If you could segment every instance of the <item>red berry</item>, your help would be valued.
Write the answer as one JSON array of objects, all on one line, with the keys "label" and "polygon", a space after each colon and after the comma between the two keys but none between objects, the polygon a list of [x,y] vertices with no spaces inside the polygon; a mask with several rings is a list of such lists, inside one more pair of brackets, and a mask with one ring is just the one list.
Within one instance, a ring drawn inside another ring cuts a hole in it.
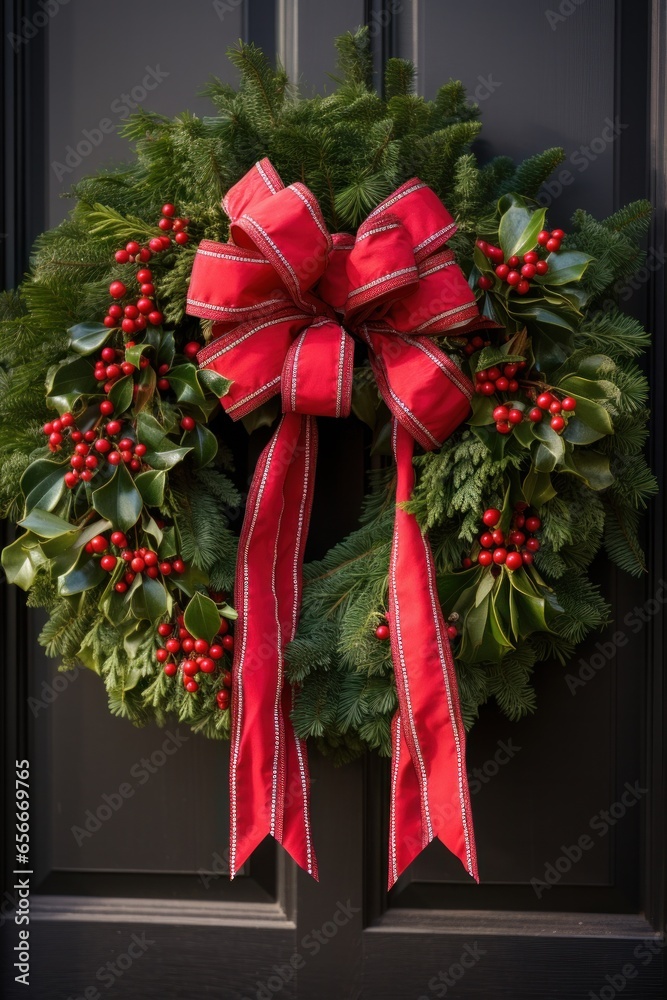
[{"label": "red berry", "polygon": [[136,308],[139,313],[145,314],[149,314],[154,310],[154,305],[151,299],[145,296],[141,296],[137,301]]},{"label": "red berry", "polygon": [[189,679],[185,684],[185,689],[190,693],[194,693],[198,690],[199,686],[197,682],[193,679]]},{"label": "red berry", "polygon": [[94,442],[94,447],[97,452],[104,454],[110,451],[112,446],[110,442],[103,438],[101,438]]},{"label": "red berry", "polygon": [[73,469],[78,470],[85,468],[85,459],[83,456],[75,454],[70,459],[70,464]]},{"label": "red berry", "polygon": [[561,240],[565,237],[565,232],[561,229],[558,228],[551,231],[551,238]]},{"label": "red berry", "polygon": [[218,631],[220,635],[225,635],[229,630],[229,626],[228,622],[226,618],[221,618],[221,619]]},{"label": "red berry", "polygon": [[389,627],[385,624],[381,624],[376,628],[375,633],[376,637],[380,640],[386,640],[390,637],[390,632]]},{"label": "red berry", "polygon": [[152,281],[152,272],[148,268],[143,268],[138,271],[136,276],[137,280],[140,284],[143,283]]},{"label": "red berry", "polygon": [[100,561],[100,565],[103,570],[110,572],[115,568],[117,561],[117,556],[110,554],[104,555]]},{"label": "red berry", "polygon": [[478,278],[477,285],[484,290],[488,290],[492,288],[494,283],[492,278],[486,275],[482,275]]},{"label": "red berry", "polygon": [[156,651],[155,655],[158,662],[165,662],[168,658],[168,652],[165,648],[159,647]]},{"label": "red berry", "polygon": [[533,554],[527,551],[521,552],[522,561],[525,565],[529,565],[533,563]]},{"label": "red berry", "polygon": [[132,334],[136,331],[137,327],[135,321],[129,318],[124,318],[121,323],[121,327],[124,333],[128,334]]},{"label": "red berry", "polygon": [[500,547],[494,550],[492,557],[494,564],[501,565],[505,563],[508,554],[506,548]]},{"label": "red berry", "polygon": [[165,203],[162,207],[161,211],[163,216],[170,217],[174,216],[176,211],[175,206],[171,203]]},{"label": "red berry", "polygon": [[562,406],[561,402],[556,399],[549,405],[549,412],[552,414],[556,414],[561,412]]},{"label": "red berry", "polygon": [[576,406],[576,399],[567,396],[562,399],[561,404],[562,410],[567,411],[571,411],[575,410]]},{"label": "red berry", "polygon": [[168,676],[174,676],[177,671],[177,665],[173,662],[167,662],[164,667],[164,673]]},{"label": "red berry", "polygon": [[519,266],[520,262],[520,258],[516,255],[512,255],[508,259],[507,263],[510,269],[515,269]]},{"label": "red berry", "polygon": [[78,443],[83,440],[83,433],[77,430],[73,430],[70,435],[72,442]]},{"label": "red berry", "polygon": [[149,240],[149,247],[153,252],[157,253],[161,252],[164,248],[163,247],[162,241],[159,237],[155,237]]},{"label": "red berry", "polygon": [[144,559],[146,566],[158,566],[158,556],[156,552],[150,550],[145,553]]},{"label": "red berry", "polygon": [[496,423],[496,431],[501,434],[509,434],[511,431],[511,425],[506,421],[501,421]]},{"label": "red berry", "polygon": [[140,284],[140,291],[141,295],[145,297],[149,297],[153,296],[155,292],[155,288],[152,282],[146,282]]},{"label": "red berry", "polygon": [[53,432],[53,425],[52,421],[44,424],[42,429],[44,434],[48,436]]},{"label": "red berry", "polygon": [[116,320],[112,316],[108,315],[104,317],[103,324],[109,328],[113,328],[117,326]]},{"label": "red berry", "polygon": [[564,429],[565,425],[565,421],[563,417],[557,415],[553,416],[550,422],[551,427],[554,431],[558,433]]},{"label": "red berry", "polygon": [[493,527],[500,521],[501,515],[500,510],[493,508],[489,508],[482,514],[482,520],[485,525]]},{"label": "red berry", "polygon": [[199,664],[201,671],[205,673],[211,673],[215,671],[215,663],[213,659],[209,657],[204,657]]},{"label": "red berry", "polygon": [[559,239],[550,238],[546,244],[546,249],[550,252],[557,252],[560,248],[561,243]]},{"label": "red berry", "polygon": [[120,281],[113,281],[109,287],[109,293],[113,299],[120,299],[125,295],[126,291],[126,286]]},{"label": "red berry", "polygon": [[218,644],[214,644],[209,647],[208,654],[213,660],[217,660],[222,658],[224,654],[224,648]]},{"label": "red berry", "polygon": [[172,624],[166,623],[160,623],[157,628],[158,634],[163,637],[171,635],[173,628]]},{"label": "red berry", "polygon": [[107,423],[105,429],[106,433],[110,436],[114,436],[121,432],[122,427],[122,423],[117,420],[112,420]]},{"label": "red berry", "polygon": [[193,341],[189,341],[191,342],[186,343],[183,349],[183,353],[186,357],[190,359],[194,359],[201,347],[200,343]]},{"label": "red berry", "polygon": [[173,225],[172,221],[168,218],[163,218],[159,220],[158,225],[159,228],[164,231],[172,230]]},{"label": "red berry", "polygon": [[510,378],[514,377],[516,375],[518,368],[518,364],[514,363],[510,363],[503,366],[504,375]]},{"label": "red berry", "polygon": [[159,365],[157,370],[159,376],[165,375],[170,369],[169,363],[163,363]]},{"label": "red berry", "polygon": [[531,279],[537,274],[535,265],[531,263],[525,263],[521,268],[521,273],[524,278]]},{"label": "red berry", "polygon": [[509,539],[510,543],[515,545],[520,546],[524,544],[526,540],[525,534],[521,531],[514,531],[510,532]]},{"label": "red berry", "polygon": [[183,661],[183,671],[185,675],[191,677],[195,675],[198,671],[198,664],[194,660],[188,659]]},{"label": "red berry", "polygon": [[499,405],[493,409],[493,417],[495,421],[507,420],[508,418],[509,411],[507,407],[503,405]]},{"label": "red berry", "polygon": [[501,248],[489,245],[487,253],[488,258],[495,264],[501,264],[504,260],[504,254]]},{"label": "red berry", "polygon": [[510,570],[514,571],[520,568],[523,564],[523,560],[521,554],[518,552],[509,552],[506,557],[505,564]]},{"label": "red berry", "polygon": [[163,576],[167,576],[171,574],[172,568],[170,563],[166,561],[159,563],[159,570]]},{"label": "red berry", "polygon": [[134,557],[134,553],[129,549],[124,549],[121,553],[121,559],[127,562],[131,562]]},{"label": "red berry", "polygon": [[224,649],[229,651],[233,650],[234,646],[234,641],[233,636],[229,635],[224,635],[222,641],[222,645]]},{"label": "red berry", "polygon": [[74,448],[76,454],[85,456],[89,454],[90,448],[89,444],[82,442],[80,442],[75,445],[75,450]]},{"label": "red berry", "polygon": [[487,550],[483,550],[478,553],[477,559],[478,563],[483,566],[488,566],[492,564],[493,558],[491,552]]},{"label": "red berry", "polygon": [[85,469],[80,472],[80,477],[83,481],[87,482],[91,481],[93,474],[92,470],[89,468]]},{"label": "red berry", "polygon": [[173,559],[171,564],[173,571],[179,574],[185,573],[186,569],[185,563],[179,558],[175,558],[177,559]]},{"label": "red berry", "polygon": [[209,648],[209,644],[203,639],[196,639],[194,644],[194,648],[197,653],[202,654],[208,653]]},{"label": "red berry", "polygon": [[501,375],[495,381],[496,390],[502,392],[506,391],[509,387],[509,380],[505,376]]},{"label": "red berry", "polygon": [[535,516],[531,516],[525,519],[525,524],[526,530],[532,533],[540,529],[541,525],[541,519]]},{"label": "red berry", "polygon": [[90,455],[86,456],[85,460],[85,464],[88,469],[93,469],[97,468],[98,464],[98,458],[94,455]]},{"label": "red berry", "polygon": [[71,471],[64,474],[64,481],[67,487],[71,489],[76,485],[79,479],[79,474],[75,471]]},{"label": "red berry", "polygon": [[134,449],[135,455],[141,458],[145,455],[147,450],[147,446],[142,443],[137,443]]},{"label": "red berry", "polygon": [[224,690],[220,690],[216,695],[216,699],[218,706],[221,710],[225,710],[229,705],[229,692]]},{"label": "red berry", "polygon": [[495,382],[501,375],[501,371],[498,367],[494,366],[489,368],[487,374],[488,380]]},{"label": "red berry", "polygon": [[496,266],[495,271],[496,275],[502,280],[506,278],[510,270],[510,268],[507,264],[503,263]]},{"label": "red berry", "polygon": [[99,409],[100,409],[100,413],[107,416],[113,414],[114,410],[114,405],[111,401],[107,400],[103,400],[100,404]]},{"label": "red berry", "polygon": [[155,326],[160,325],[163,321],[163,315],[159,310],[153,310],[148,315],[148,320],[150,324]]},{"label": "red berry", "polygon": [[550,234],[548,231],[544,230],[538,233],[537,239],[537,243],[542,246],[545,246],[547,242],[550,238]]},{"label": "red berry", "polygon": [[484,532],[479,539],[480,545],[484,548],[491,548],[494,543],[493,534],[490,532]]},{"label": "red berry", "polygon": [[170,638],[165,642],[165,647],[170,653],[174,653],[179,652],[181,648],[181,644],[179,640],[175,638]]},{"label": "red berry", "polygon": [[523,279],[518,284],[516,287],[517,292],[519,295],[523,295],[527,294],[530,289],[530,285],[527,280]]},{"label": "red berry", "polygon": [[108,309],[108,314],[116,319],[122,318],[123,313],[123,307],[118,304],[112,304]]},{"label": "red berry", "polygon": [[181,420],[180,425],[183,430],[187,431],[191,431],[195,428],[196,422],[191,416],[185,415]]},{"label": "red berry", "polygon": [[130,255],[126,250],[120,250],[115,253],[115,260],[119,263],[128,263]]},{"label": "red berry", "polygon": [[485,256],[488,249],[488,243],[481,239],[476,240],[476,245]]},{"label": "red berry", "polygon": [[184,231],[176,232],[174,239],[177,244],[182,245],[186,244],[188,242],[189,238],[188,234]]},{"label": "red berry", "polygon": [[511,424],[520,424],[523,420],[523,411],[517,408],[512,408],[509,412],[508,419]]},{"label": "red berry", "polygon": [[511,270],[508,274],[506,278],[507,283],[511,286],[517,286],[521,280],[521,276],[519,272],[515,270]]},{"label": "red berry", "polygon": [[144,570],[145,566],[144,560],[140,557],[134,557],[131,562],[131,566],[132,570],[136,573],[140,573]]},{"label": "red berry", "polygon": [[128,449],[120,451],[120,455],[123,462],[127,463],[131,462],[132,458],[132,452]]},{"label": "red berry", "polygon": [[531,552],[535,552],[539,550],[540,546],[540,541],[536,538],[528,538],[526,542],[526,548]]},{"label": "red berry", "polygon": [[[108,453],[107,458],[108,463],[112,465],[116,465],[120,464],[121,460],[121,456],[119,452],[114,450]],[[109,444],[106,441],[105,444]]]},{"label": "red berry", "polygon": [[547,273],[549,269],[548,262],[541,260],[536,263],[535,267],[536,269],[536,273],[541,276]]},{"label": "red berry", "polygon": [[538,252],[533,250],[526,253],[523,256],[524,263],[529,264],[535,264],[539,261],[539,257]]},{"label": "red berry", "polygon": [[[229,688],[232,684],[232,675],[230,670],[224,670],[222,674],[222,681],[225,686]],[[224,694],[228,692],[219,692],[219,694]]]},{"label": "red berry", "polygon": [[482,383],[478,390],[485,395],[491,395],[495,393],[496,389],[495,383],[490,381]]},{"label": "red berry", "polygon": [[98,553],[102,553],[106,551],[108,547],[108,543],[106,538],[101,535],[97,535],[92,538],[90,542],[93,552]]},{"label": "red berry", "polygon": [[515,379],[510,379],[508,387],[508,391],[511,393],[517,392],[519,388],[519,382]]},{"label": "red berry", "polygon": [[505,543],[505,539],[504,532],[499,529],[495,529],[492,533],[492,538],[495,545],[502,545]]},{"label": "red berry", "polygon": [[127,585],[124,581],[118,581],[114,586],[114,590],[118,593],[124,593],[128,590]]},{"label": "red berry", "polygon": [[464,557],[462,560],[462,568],[466,569],[471,567],[472,565],[472,559],[469,557]]},{"label": "red berry", "polygon": [[61,434],[58,432],[52,432],[49,436],[49,444],[56,448],[61,444],[63,439]]},{"label": "red berry", "polygon": [[543,410],[547,410],[554,398],[551,393],[546,392],[538,396],[536,401],[538,406]]},{"label": "red berry", "polygon": [[455,625],[448,625],[447,628],[447,634],[450,639],[455,639],[458,635],[458,631]]},{"label": "red berry", "polygon": [[132,450],[133,446],[133,442],[131,438],[123,437],[118,443],[118,447],[120,451],[127,450]]}]

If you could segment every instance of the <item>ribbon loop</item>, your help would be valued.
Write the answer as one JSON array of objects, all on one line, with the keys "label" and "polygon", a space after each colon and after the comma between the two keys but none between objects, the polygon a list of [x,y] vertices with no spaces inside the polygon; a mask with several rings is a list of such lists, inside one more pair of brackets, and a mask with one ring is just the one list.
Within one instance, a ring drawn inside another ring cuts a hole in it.
[{"label": "ribbon loop", "polygon": [[356,234],[329,234],[316,199],[302,183],[286,187],[267,158],[259,163],[229,191],[222,203],[231,220],[232,244],[201,243],[188,292],[188,313],[214,320],[214,339],[198,355],[198,363],[233,380],[222,404],[236,420],[280,392],[283,415],[254,472],[240,539],[235,592],[239,615],[233,667],[230,866],[233,875],[266,834],[270,833],[316,878],[317,868],[311,840],[306,746],[293,731],[290,715],[294,694],[284,679],[285,649],[296,633],[301,597],[301,572],[314,486],[317,416],[346,417],[351,409],[354,345],[351,333],[365,343],[379,390],[391,412],[394,453],[398,472],[395,521],[390,568],[388,616],[399,705],[393,724],[389,886],[432,839],[438,836],[477,879],[477,871],[465,766],[465,736],[461,720],[453,661],[439,604],[431,549],[414,516],[404,508],[414,486],[413,443],[437,449],[467,416],[473,385],[428,335],[490,324],[478,315],[473,292],[445,244],[457,227],[433,191],[417,179],[408,180],[372,212]]}]

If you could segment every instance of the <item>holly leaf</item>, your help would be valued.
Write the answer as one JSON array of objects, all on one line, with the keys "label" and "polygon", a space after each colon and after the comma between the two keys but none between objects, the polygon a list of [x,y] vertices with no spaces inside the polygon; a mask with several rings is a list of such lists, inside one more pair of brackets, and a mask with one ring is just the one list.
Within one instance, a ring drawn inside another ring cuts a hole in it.
[{"label": "holly leaf", "polygon": [[74,568],[58,579],[58,593],[62,596],[69,596],[78,594],[96,587],[106,578],[107,574],[101,567],[98,560],[92,558],[84,551]]},{"label": "holly leaf", "polygon": [[569,250],[549,254],[546,260],[550,270],[543,276],[536,276],[535,281],[545,285],[563,285],[569,282],[579,282],[593,257],[580,251]]},{"label": "holly leaf", "polygon": [[27,513],[36,507],[46,511],[51,511],[58,503],[67,489],[64,482],[64,475],[69,467],[68,462],[58,462],[47,459],[39,459],[29,465],[26,469],[21,479],[21,489],[25,497],[25,509]]},{"label": "holly leaf", "polygon": [[533,506],[538,507],[545,503],[557,495],[554,487],[553,487],[549,473],[538,472],[532,465],[522,484],[522,491],[526,502]]},{"label": "holly leaf", "polygon": [[166,483],[166,472],[159,470],[150,470],[141,473],[136,476],[134,482],[140,494],[144,504],[148,506],[161,506],[163,502]]},{"label": "holly leaf", "polygon": [[248,434],[264,426],[270,427],[274,422],[280,412],[280,405],[279,398],[273,397],[258,407],[242,418],[242,422]]},{"label": "holly leaf", "polygon": [[138,520],[143,506],[142,497],[125,465],[121,464],[116,467],[114,474],[106,484],[92,491],[92,505],[101,515],[111,521],[115,528],[125,531],[129,530]]},{"label": "holly leaf", "polygon": [[133,614],[140,619],[146,619],[151,622],[157,622],[171,611],[171,598],[160,580],[142,576],[140,586],[133,590],[131,601]]},{"label": "holly leaf", "polygon": [[205,426],[201,423],[197,422],[193,430],[184,434],[181,443],[192,451],[194,464],[196,468],[202,468],[211,462],[216,456],[218,449],[218,444],[215,435]]},{"label": "holly leaf", "polygon": [[198,376],[199,382],[219,399],[222,399],[228,393],[233,381],[224,377],[211,369],[205,368],[198,371]]},{"label": "holly leaf", "polygon": [[514,255],[520,256],[536,247],[538,234],[544,227],[546,209],[541,209],[533,212],[519,204],[515,204],[502,213],[499,228],[499,243],[504,253],[505,260]]},{"label": "holly leaf", "polygon": [[567,468],[584,480],[591,489],[598,491],[608,488],[614,481],[614,477],[611,472],[608,457],[592,450],[586,449],[574,449],[569,457]]},{"label": "holly leaf", "polygon": [[152,468],[160,470],[169,470],[185,458],[190,452],[192,448],[176,446],[169,439],[165,438],[160,448],[149,449],[146,453],[145,460]]},{"label": "holly leaf", "polygon": [[92,364],[87,358],[81,357],[74,360],[66,361],[54,369],[47,380],[47,400],[61,413],[71,410],[74,405],[82,396],[97,393],[97,383],[94,377]]},{"label": "holly leaf", "polygon": [[495,347],[486,347],[477,355],[475,367],[475,373],[496,365],[522,361],[526,358],[521,355],[514,355],[503,352],[503,350]]},{"label": "holly leaf", "polygon": [[204,639],[210,643],[219,632],[220,624],[220,613],[213,600],[198,592],[193,595],[184,612],[184,626],[195,638]]},{"label": "holly leaf", "polygon": [[83,322],[72,327],[67,331],[69,336],[69,343],[73,350],[82,355],[87,355],[93,353],[105,343],[111,333],[110,329],[102,324],[91,322]]},{"label": "holly leaf", "polygon": [[122,378],[115,382],[108,393],[108,397],[114,406],[114,413],[117,417],[129,409],[132,403],[134,382],[133,377],[130,375]]},{"label": "holly leaf", "polygon": [[475,394],[471,400],[472,411],[471,415],[466,422],[471,426],[482,426],[496,423],[493,417],[494,403],[490,397],[477,394]]},{"label": "holly leaf", "polygon": [[166,428],[158,422],[156,418],[149,414],[142,412],[137,416],[137,439],[148,446],[148,448],[155,448],[160,446],[166,436]]},{"label": "holly leaf", "polygon": [[35,507],[23,520],[19,522],[20,526],[31,531],[42,538],[53,538],[79,530],[68,521],[49,512]]},{"label": "holly leaf", "polygon": [[199,383],[197,368],[191,364],[186,363],[170,369],[168,376],[170,385],[175,394],[178,401],[201,406],[205,401],[205,396]]},{"label": "holly leaf", "polygon": [[561,436],[554,431],[548,423],[541,422],[533,426],[533,433],[539,444],[534,452],[533,463],[535,470],[539,473],[549,473],[553,471],[558,463],[562,461],[565,453],[565,444]]},{"label": "holly leaf", "polygon": [[2,550],[1,561],[7,580],[11,584],[15,584],[25,591],[29,589],[33,582],[38,567],[44,563],[45,559],[39,547],[40,540],[28,530]]}]

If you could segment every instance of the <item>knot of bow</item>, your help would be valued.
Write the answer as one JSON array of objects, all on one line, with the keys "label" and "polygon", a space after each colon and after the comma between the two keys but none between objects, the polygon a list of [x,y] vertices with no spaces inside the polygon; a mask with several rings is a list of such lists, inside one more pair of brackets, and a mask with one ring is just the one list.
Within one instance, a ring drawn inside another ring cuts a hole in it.
[{"label": "knot of bow", "polygon": [[285,187],[269,160],[264,158],[231,189],[221,203],[230,219],[230,242],[202,241],[196,254],[187,300],[187,313],[213,321],[213,340],[198,353],[198,363],[233,381],[221,404],[237,420],[280,392],[283,416],[255,469],[239,544],[235,598],[239,613],[233,669],[230,781],[230,864],[232,876],[269,832],[313,875],[318,875],[309,821],[309,784],[305,744],[295,735],[289,718],[295,692],[284,679],[285,647],[295,636],[301,598],[301,568],[313,494],[318,416],[346,417],[351,407],[355,339],[365,343],[378,388],[393,417],[393,447],[397,465],[397,504],[389,577],[389,621],[399,707],[394,718],[388,885],[436,835],[477,875],[465,762],[465,742],[451,651],[438,601],[431,550],[414,517],[403,508],[414,486],[412,459],[415,440],[427,450],[439,447],[468,414],[473,385],[432,339],[453,331],[487,325],[478,315],[474,296],[446,243],[457,229],[454,220],[432,190],[416,178],[406,182],[369,214],[355,235],[328,232],[318,200],[303,183]]}]

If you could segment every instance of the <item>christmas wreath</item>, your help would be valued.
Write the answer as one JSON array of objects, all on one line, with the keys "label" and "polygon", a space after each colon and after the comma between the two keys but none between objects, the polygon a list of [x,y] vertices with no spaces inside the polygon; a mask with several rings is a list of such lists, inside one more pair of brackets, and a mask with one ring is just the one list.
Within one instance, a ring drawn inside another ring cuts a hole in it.
[{"label": "christmas wreath", "polygon": [[[463,720],[467,729],[490,697],[513,720],[536,705],[530,678],[536,665],[555,658],[565,665],[584,636],[608,622],[609,609],[588,571],[599,549],[625,571],[640,575],[645,567],[637,533],[641,510],[656,485],[642,454],[647,431],[647,381],[638,363],[650,340],[646,331],[617,305],[625,284],[640,265],[651,206],[637,201],[602,222],[579,210],[566,231],[550,228],[536,196],[564,152],[552,148],[517,165],[502,155],[480,166],[470,146],[480,132],[479,113],[459,82],[449,81],[430,102],[413,93],[414,69],[406,60],[389,59],[382,98],[373,90],[366,31],[338,39],[341,80],[330,96],[298,99],[257,48],[243,44],[229,55],[241,74],[238,91],[214,79],[206,90],[218,112],[210,118],[134,113],[123,130],[137,148],[134,163],[83,180],[74,186],[75,207],[67,221],[37,239],[28,276],[17,291],[3,296],[0,332],[0,500],[3,515],[21,529],[1,558],[8,579],[28,592],[28,604],[48,612],[39,640],[65,671],[80,663],[96,672],[107,688],[110,710],[140,725],[175,717],[209,738],[230,734],[239,512],[247,499],[234,463],[230,421],[219,405],[239,385],[214,347],[227,327],[193,293],[195,259],[224,255],[234,214],[224,198],[257,164],[272,195],[289,183],[322,233],[371,235],[368,220],[386,208],[386,227],[397,226],[391,199],[416,177],[445,204],[455,221],[435,255],[416,260],[420,279],[447,265],[452,282],[462,270],[461,316],[470,323],[419,328],[446,360],[450,383],[475,389],[444,443],[414,456],[415,481],[397,508],[430,535],[439,602],[454,655]],[[388,572],[396,519],[396,470],[390,459],[395,415],[363,309],[346,359],[353,416],[364,423],[374,466],[359,528],[305,568],[299,626],[286,647],[284,669],[295,698],[285,710],[297,735],[346,760],[369,747],[389,755],[398,700]],[[260,406],[243,408],[246,430],[276,426],[281,397],[258,391]],[[242,284],[225,287],[226,302],[247,308]],[[234,221],[234,247],[251,247],[247,241]]]}]

